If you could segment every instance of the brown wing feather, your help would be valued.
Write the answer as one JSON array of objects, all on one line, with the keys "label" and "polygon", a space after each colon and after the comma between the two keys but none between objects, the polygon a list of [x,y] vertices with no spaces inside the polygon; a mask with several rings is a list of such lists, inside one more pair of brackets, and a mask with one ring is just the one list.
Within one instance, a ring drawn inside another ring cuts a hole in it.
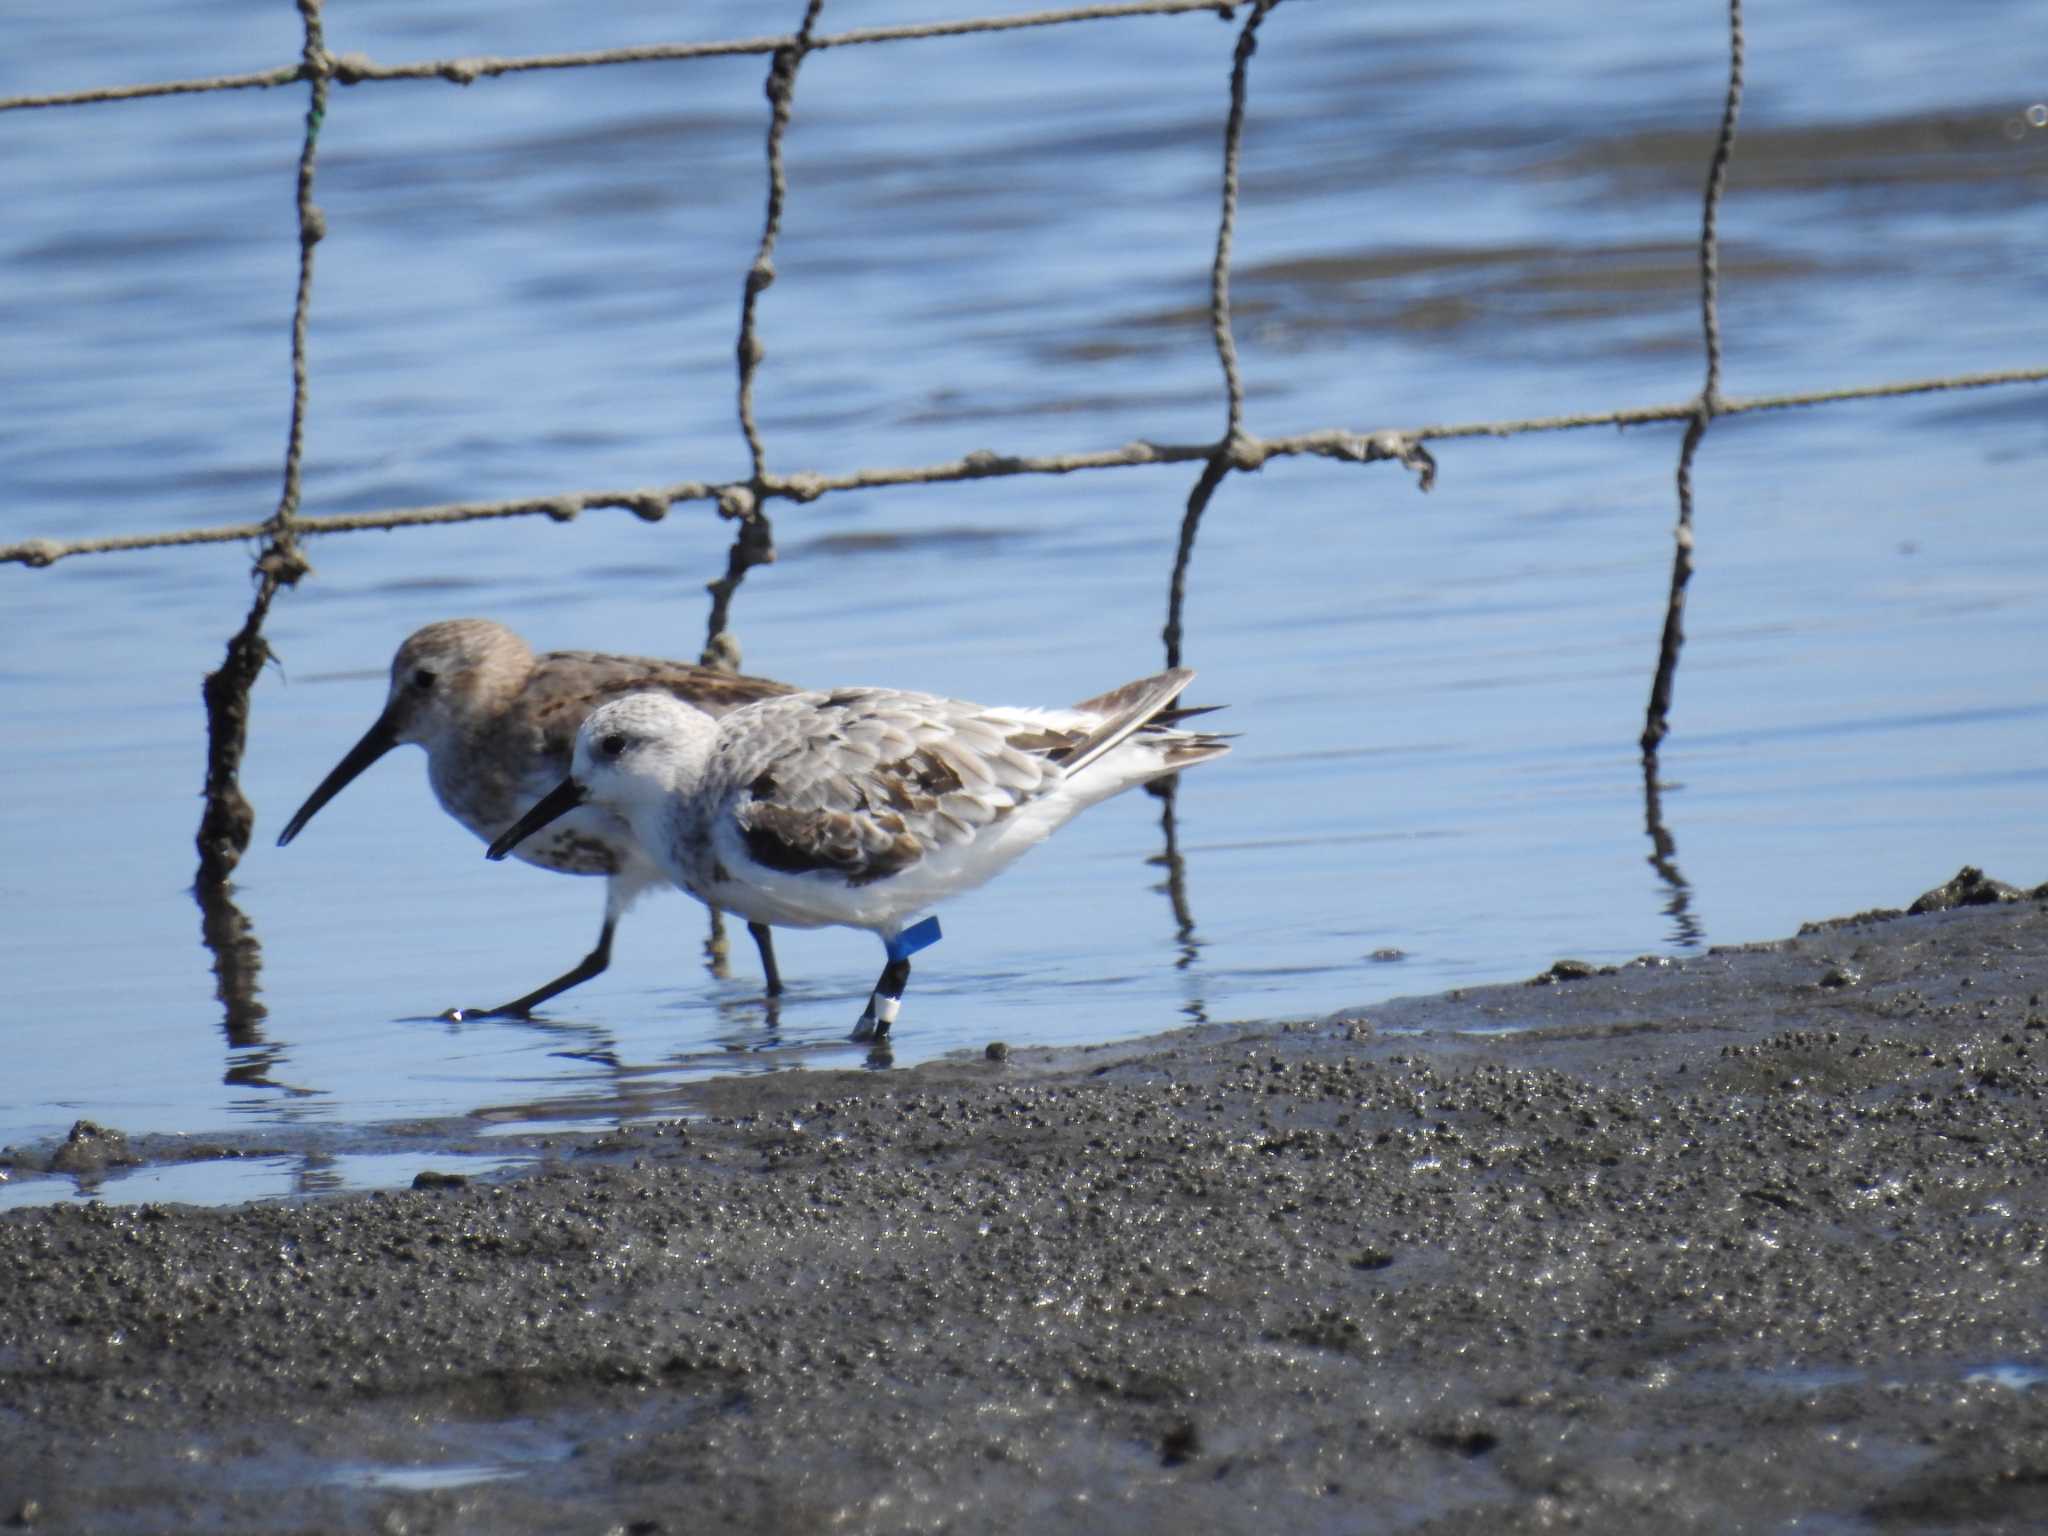
[{"label": "brown wing feather", "polygon": [[596,705],[632,692],[663,691],[715,717],[745,704],[794,692],[792,685],[674,661],[563,650],[540,657],[521,697],[527,724],[541,732],[547,752],[568,762],[580,722]]},{"label": "brown wing feather", "polygon": [[742,784],[732,811],[751,855],[764,866],[792,873],[827,872],[858,885],[897,874],[934,850],[964,841],[1032,796],[1048,777],[1047,767],[1004,735],[1014,727],[954,701],[882,690],[849,689],[791,699],[787,721],[756,715],[752,750],[735,749],[724,770]]},{"label": "brown wing feather", "polygon": [[1075,709],[1105,716],[1100,725],[1062,754],[1063,767],[1069,772],[1076,772],[1120,743],[1173,701],[1196,675],[1191,668],[1175,668],[1148,678],[1137,680],[1078,705]]},{"label": "brown wing feather", "polygon": [[763,866],[789,873],[836,873],[855,886],[884,878],[914,865],[925,851],[899,814],[868,815],[828,810],[803,811],[771,802],[755,801],[742,806],[736,814],[749,852]]}]

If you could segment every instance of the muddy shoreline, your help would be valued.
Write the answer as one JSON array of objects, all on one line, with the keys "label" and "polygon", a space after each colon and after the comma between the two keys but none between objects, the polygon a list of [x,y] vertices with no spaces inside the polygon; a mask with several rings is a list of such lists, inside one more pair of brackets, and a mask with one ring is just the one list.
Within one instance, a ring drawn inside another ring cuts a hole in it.
[{"label": "muddy shoreline", "polygon": [[0,1214],[0,1524],[41,1531],[847,1531],[1174,1528],[1180,1532],[1591,1529],[2040,1530],[2048,1494],[2048,899],[1821,923],[1781,943],[1411,999],[1309,1023],[1203,1028],[1127,1045],[928,1064],[902,1073],[788,1073],[702,1084],[703,1120],[556,1142],[544,1166],[507,1181],[229,1208],[70,1206]]}]

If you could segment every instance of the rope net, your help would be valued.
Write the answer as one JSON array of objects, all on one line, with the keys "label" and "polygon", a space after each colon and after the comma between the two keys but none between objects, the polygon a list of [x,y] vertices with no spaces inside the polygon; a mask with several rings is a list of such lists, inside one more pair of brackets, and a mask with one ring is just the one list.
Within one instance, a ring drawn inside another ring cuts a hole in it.
[{"label": "rope net", "polygon": [[[321,0],[296,0],[304,37],[299,61],[249,73],[0,98],[0,112],[107,108],[126,100],[300,87],[308,93],[295,193],[300,256],[292,323],[290,419],[280,494],[269,516],[214,526],[68,538],[32,537],[0,545],[0,561],[38,569],[75,557],[212,544],[254,545],[255,599],[205,688],[209,727],[206,809],[199,836],[199,889],[222,891],[249,840],[252,816],[236,782],[249,718],[249,692],[268,655],[262,624],[277,596],[310,572],[300,546],[307,537],[530,517],[566,522],[591,509],[622,509],[653,523],[682,503],[706,502],[737,527],[723,574],[710,582],[704,661],[716,665],[733,653],[727,632],[732,601],[748,570],[774,559],[771,507],[840,493],[1021,475],[1062,475],[1174,464],[1197,465],[1174,556],[1163,636],[1167,665],[1180,664],[1187,572],[1210,499],[1225,480],[1283,456],[1313,456],[1353,465],[1398,464],[1427,492],[1438,470],[1429,444],[1592,428],[1682,422],[1672,579],[1642,739],[1648,831],[1682,926],[1686,894],[1659,811],[1656,751],[1668,730],[1694,546],[1692,465],[1714,419],[1737,414],[2048,382],[2048,364],[1754,397],[1722,395],[1718,216],[1737,139],[1746,41],[1741,0],[1728,0],[1728,84],[1718,134],[1705,146],[1698,271],[1705,372],[1700,393],[1685,401],[1494,421],[1374,427],[1324,426],[1263,438],[1248,431],[1229,291],[1243,138],[1260,34],[1285,0],[1138,0],[900,26],[819,31],[826,0],[805,0],[797,30],[781,35],[516,57],[441,58],[387,64],[326,48]],[[1209,319],[1225,408],[1222,434],[1212,443],[1136,443],[1040,455],[979,451],[939,463],[820,472],[774,471],[752,407],[755,376],[764,354],[757,328],[789,192],[782,150],[805,57],[818,51],[1139,17],[1222,19],[1236,28],[1221,142],[1221,202],[1210,274]],[[438,80],[460,85],[526,72],[658,63],[676,66],[746,55],[766,57],[766,210],[755,254],[741,278],[736,410],[751,469],[746,479],[598,488],[317,516],[300,513],[309,376],[305,338],[315,289],[315,251],[327,229],[315,194],[320,138],[336,86],[373,88],[382,82]],[[1171,787],[1165,790],[1168,850],[1173,842]]]}]

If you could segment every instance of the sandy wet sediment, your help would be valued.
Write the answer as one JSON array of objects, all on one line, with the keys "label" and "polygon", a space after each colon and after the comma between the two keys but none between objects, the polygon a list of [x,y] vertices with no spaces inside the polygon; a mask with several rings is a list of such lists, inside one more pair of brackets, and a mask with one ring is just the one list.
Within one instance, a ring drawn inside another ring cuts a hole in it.
[{"label": "sandy wet sediment", "polygon": [[2048,1499],[2048,901],[1826,924],[1779,944],[1395,1003],[1312,1024],[1212,1027],[1125,1046],[926,1065],[900,1073],[789,1073],[703,1084],[704,1120],[558,1143],[549,1164],[512,1182],[227,1209],[66,1207],[0,1215],[0,1518],[45,1531],[1059,1531],[1666,1530],[2041,1530]]}]

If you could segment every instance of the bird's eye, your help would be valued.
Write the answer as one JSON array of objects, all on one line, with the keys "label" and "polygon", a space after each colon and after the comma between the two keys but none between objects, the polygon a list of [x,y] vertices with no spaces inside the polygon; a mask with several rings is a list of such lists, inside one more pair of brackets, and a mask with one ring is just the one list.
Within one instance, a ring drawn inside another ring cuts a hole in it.
[{"label": "bird's eye", "polygon": [[620,733],[611,733],[602,738],[599,744],[600,751],[608,758],[617,759],[626,748],[626,738]]},{"label": "bird's eye", "polygon": [[431,690],[436,682],[436,674],[427,668],[420,668],[413,673],[412,682],[413,686],[423,692]]}]

